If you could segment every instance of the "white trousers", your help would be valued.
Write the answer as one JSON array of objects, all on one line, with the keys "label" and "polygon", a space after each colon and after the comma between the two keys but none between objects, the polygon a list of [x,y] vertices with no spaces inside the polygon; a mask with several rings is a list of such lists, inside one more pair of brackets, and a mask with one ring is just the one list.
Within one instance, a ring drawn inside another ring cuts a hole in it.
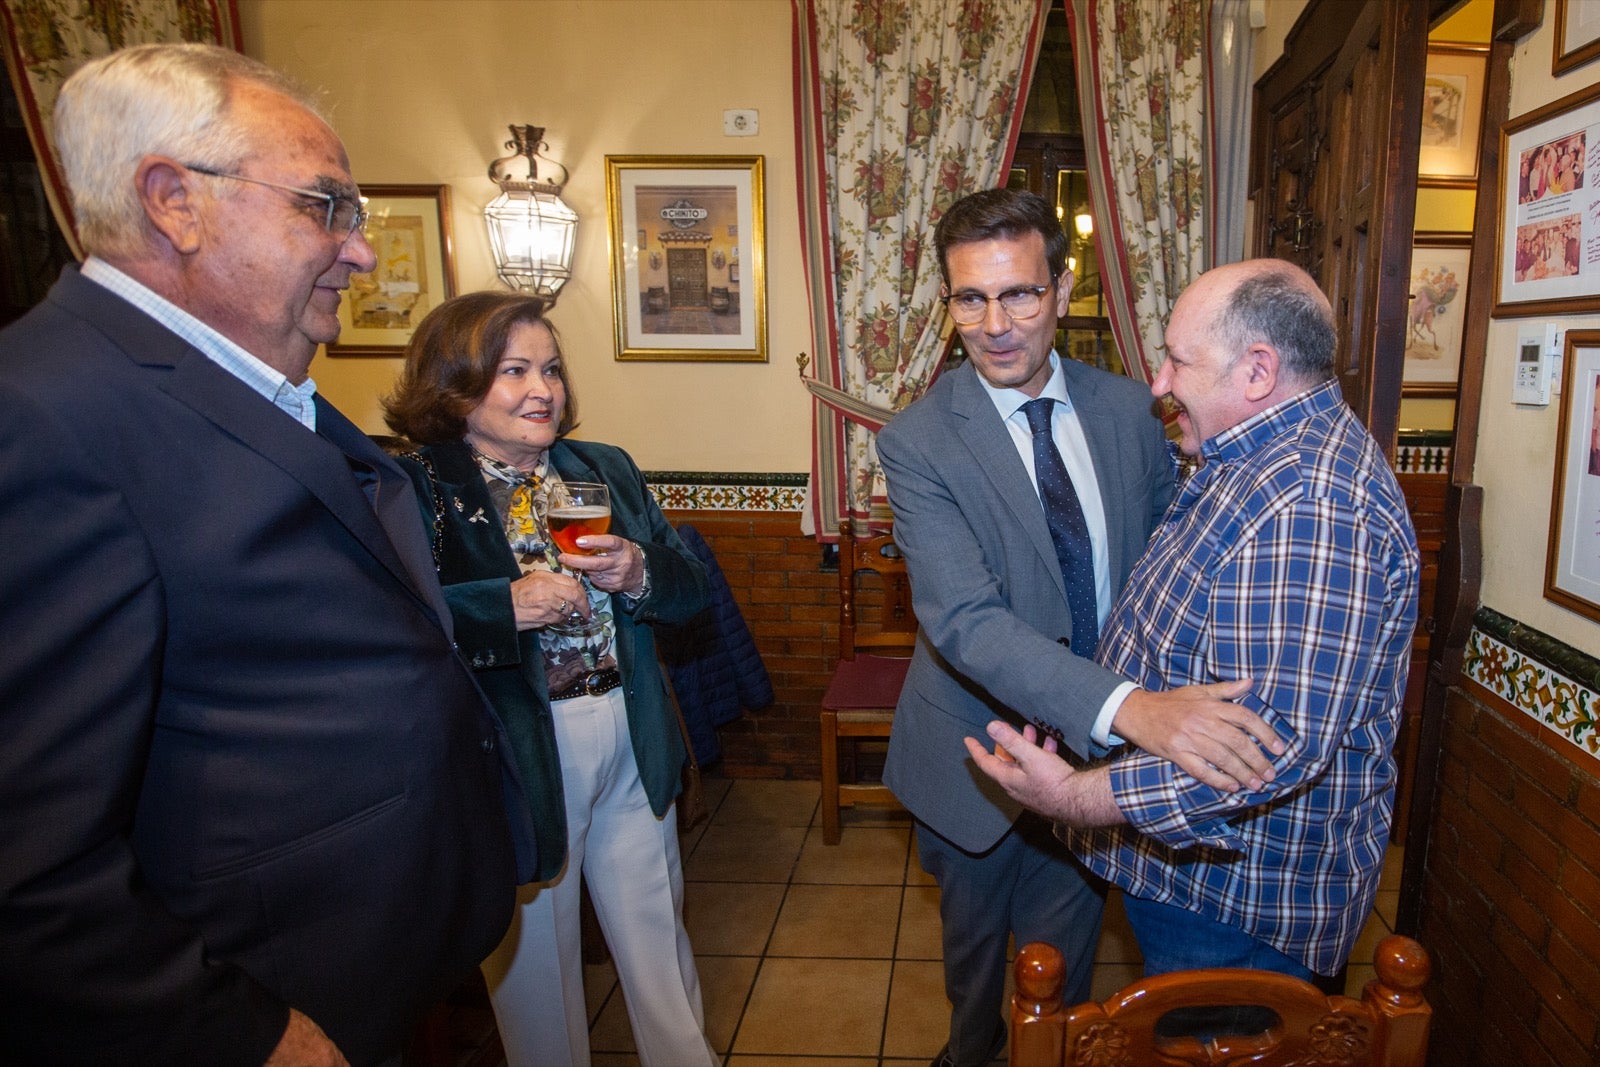
[{"label": "white trousers", "polygon": [[704,1036],[702,997],[694,958],[682,917],[683,881],[674,810],[656,819],[640,781],[629,732],[622,689],[604,695],[573,698],[552,705],[568,825],[568,858],[562,873],[553,881],[520,887],[516,914],[503,942],[482,965],[509,1067],[587,1067],[590,1057],[580,938],[580,870],[617,969],[642,1067],[713,1067],[720,1062]]}]

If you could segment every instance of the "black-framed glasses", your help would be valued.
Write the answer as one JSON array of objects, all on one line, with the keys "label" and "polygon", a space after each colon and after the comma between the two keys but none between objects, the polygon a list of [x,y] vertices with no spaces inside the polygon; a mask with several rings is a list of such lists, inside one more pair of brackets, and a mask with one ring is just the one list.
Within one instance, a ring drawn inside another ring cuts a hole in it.
[{"label": "black-framed glasses", "polygon": [[943,299],[952,318],[956,323],[964,325],[976,324],[985,318],[990,301],[998,302],[1007,316],[1014,320],[1029,319],[1039,314],[1043,306],[1043,296],[1050,291],[1050,286],[1022,286],[1009,289],[993,297],[974,291],[965,291],[945,296]]},{"label": "black-framed glasses", "polygon": [[363,228],[368,218],[364,197],[356,198],[268,181],[238,174],[223,172],[186,163],[187,169],[210,177],[230,179],[278,189],[326,202],[327,207],[325,226],[327,231],[346,238],[357,230]]}]

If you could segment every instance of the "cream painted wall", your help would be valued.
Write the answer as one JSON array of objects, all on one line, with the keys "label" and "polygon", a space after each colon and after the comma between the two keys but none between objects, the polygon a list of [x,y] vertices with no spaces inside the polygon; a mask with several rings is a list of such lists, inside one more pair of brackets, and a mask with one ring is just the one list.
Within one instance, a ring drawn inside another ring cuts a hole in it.
[{"label": "cream painted wall", "polygon": [[[583,406],[582,437],[621,445],[646,469],[727,472],[800,472],[809,469],[810,402],[796,375],[795,355],[812,349],[797,222],[789,2],[783,0],[238,0],[246,52],[324,91],[360,182],[449,184],[459,291],[498,287],[480,211],[497,190],[485,175],[490,159],[503,155],[510,122],[543,125],[551,156],[572,172],[563,197],[581,216],[574,278],[563,290],[552,318],[561,330]],[[609,154],[765,155],[769,362],[764,364],[618,363],[614,357],[603,157]],[[393,380],[399,360],[319,358],[311,369],[320,389],[369,432],[384,432],[377,401]],[[728,108],[757,108],[761,131],[754,137],[724,137],[721,114]]]},{"label": "cream painted wall", "polygon": [[[1555,401],[1547,408],[1518,407],[1510,400],[1516,332],[1524,319],[1495,319],[1490,324],[1474,481],[1485,488],[1483,604],[1592,654],[1600,654],[1600,626],[1543,598],[1545,547],[1550,521],[1559,407]],[[1551,75],[1555,4],[1547,2],[1543,24],[1518,43],[1512,63],[1510,116],[1515,117],[1600,81],[1600,63],[1594,63],[1558,78]],[[1269,24],[1257,41],[1277,41],[1279,52],[1256,56],[1256,69],[1263,72],[1281,51],[1281,41],[1304,5],[1291,1],[1267,4]],[[1444,27],[1458,40],[1488,36],[1479,10],[1467,14],[1473,22]],[[1588,315],[1553,319],[1568,328],[1600,328],[1600,316]],[[1474,7],[1489,7],[1487,0],[1474,0]],[[1482,243],[1474,252],[1487,252]]]},{"label": "cream painted wall", "polygon": [[[1543,598],[1545,547],[1551,512],[1560,397],[1556,395],[1548,408],[1519,407],[1510,402],[1517,329],[1530,319],[1496,319],[1490,324],[1475,479],[1485,490],[1483,603],[1591,654],[1600,654],[1600,626]],[[1512,60],[1510,116],[1514,118],[1600,81],[1600,63],[1593,63],[1557,78],[1551,75],[1555,14],[1554,3],[1547,3],[1543,25],[1519,41]],[[1588,315],[1553,319],[1567,328],[1600,329],[1600,316]]]}]

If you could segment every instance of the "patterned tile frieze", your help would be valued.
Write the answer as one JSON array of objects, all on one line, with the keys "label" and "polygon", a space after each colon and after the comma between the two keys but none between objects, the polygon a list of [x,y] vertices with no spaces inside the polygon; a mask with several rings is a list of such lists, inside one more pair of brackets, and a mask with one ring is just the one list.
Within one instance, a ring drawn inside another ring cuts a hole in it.
[{"label": "patterned tile frieze", "polygon": [[1449,431],[1402,431],[1398,435],[1394,466],[1396,472],[1404,474],[1446,474],[1449,470],[1453,433]]},{"label": "patterned tile frieze", "polygon": [[783,473],[739,474],[699,472],[660,471],[645,473],[649,488],[662,509],[768,512],[802,510],[808,475]]},{"label": "patterned tile frieze", "polygon": [[1597,729],[1597,709],[1600,705],[1600,661],[1555,639],[1484,607],[1476,613],[1465,656],[1463,673],[1586,754],[1600,757],[1600,733]]}]

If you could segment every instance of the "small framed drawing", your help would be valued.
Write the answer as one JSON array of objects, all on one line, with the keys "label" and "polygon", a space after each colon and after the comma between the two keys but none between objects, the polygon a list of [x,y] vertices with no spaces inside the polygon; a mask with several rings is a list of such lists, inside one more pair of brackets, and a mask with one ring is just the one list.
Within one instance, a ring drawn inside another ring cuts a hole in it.
[{"label": "small framed drawing", "polygon": [[608,156],[606,180],[617,360],[675,360],[763,362],[767,360],[763,156]]},{"label": "small framed drawing", "polygon": [[1555,32],[1553,52],[1552,75],[1560,75],[1600,57],[1600,4],[1592,0],[1555,0]]},{"label": "small framed drawing", "polygon": [[1453,396],[1457,390],[1463,338],[1463,317],[1471,251],[1471,234],[1427,231],[1415,234],[1411,260],[1410,299],[1404,361],[1402,396]]},{"label": "small framed drawing", "polygon": [[1600,331],[1568,331],[1565,339],[1556,463],[1544,589],[1545,598],[1600,622]]},{"label": "small framed drawing", "polygon": [[364,188],[369,216],[365,232],[378,260],[372,273],[353,275],[339,310],[341,329],[339,340],[326,348],[330,357],[399,357],[420,320],[436,306],[456,293],[450,223],[450,198],[448,185],[375,185]]},{"label": "small framed drawing", "polygon": [[1488,49],[1487,45],[1459,44],[1430,44],[1428,50],[1423,101],[1418,182],[1422,186],[1475,187],[1478,176],[1479,143],[1484,104]]},{"label": "small framed drawing", "polygon": [[1578,313],[1600,310],[1600,150],[1600,86],[1595,84],[1502,125],[1498,194],[1501,207],[1498,225],[1495,316],[1511,316]]}]

